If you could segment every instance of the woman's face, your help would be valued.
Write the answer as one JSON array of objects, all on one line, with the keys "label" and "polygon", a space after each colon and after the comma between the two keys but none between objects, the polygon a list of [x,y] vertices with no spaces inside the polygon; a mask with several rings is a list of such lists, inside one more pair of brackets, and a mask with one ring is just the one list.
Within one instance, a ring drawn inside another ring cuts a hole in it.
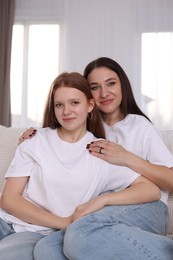
[{"label": "woman's face", "polygon": [[96,104],[100,111],[102,111],[105,115],[106,116],[109,114],[117,114],[117,116],[121,113],[120,109],[120,105],[122,101],[122,97],[121,84],[119,77],[114,71],[106,67],[102,67],[98,68],[95,68],[89,75],[87,79],[89,83],[92,93],[94,99]]},{"label": "woman's face", "polygon": [[57,89],[54,96],[54,112],[57,119],[61,126],[68,131],[86,131],[86,122],[88,113],[91,112],[94,106],[94,101],[93,99],[89,101],[87,99],[84,93],[79,90],[74,88],[66,87],[62,86]]}]

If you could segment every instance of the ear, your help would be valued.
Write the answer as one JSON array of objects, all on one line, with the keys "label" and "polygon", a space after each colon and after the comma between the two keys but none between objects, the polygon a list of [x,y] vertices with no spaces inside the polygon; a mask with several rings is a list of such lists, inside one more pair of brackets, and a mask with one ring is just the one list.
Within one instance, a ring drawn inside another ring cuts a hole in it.
[{"label": "ear", "polygon": [[93,110],[95,106],[95,102],[94,99],[90,99],[88,102],[88,113],[92,112],[92,110]]}]

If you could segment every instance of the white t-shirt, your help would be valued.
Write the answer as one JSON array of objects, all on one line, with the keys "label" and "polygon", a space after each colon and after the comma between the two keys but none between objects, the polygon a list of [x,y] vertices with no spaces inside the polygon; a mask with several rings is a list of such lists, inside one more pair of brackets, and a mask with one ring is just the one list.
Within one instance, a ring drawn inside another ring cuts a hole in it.
[{"label": "white t-shirt", "polygon": [[[145,117],[133,114],[130,114],[125,117],[125,119],[111,126],[104,124],[104,126],[106,133],[106,138],[109,140],[121,145],[126,149],[130,151],[144,159],[154,164],[159,165],[163,165],[169,167],[173,167],[173,157],[171,153],[168,149],[163,140],[159,131],[153,124],[148,121]],[[168,192],[161,191],[161,199],[166,205],[168,200]]]},{"label": "white t-shirt", "polygon": [[[119,191],[127,187],[140,175],[126,167],[112,165],[102,160],[91,155],[86,148],[87,144],[96,139],[89,131],[78,142],[74,143],[66,142],[59,138],[57,131],[49,128],[44,128],[42,129],[38,129],[37,134],[33,139],[27,140],[18,146],[13,160],[6,174],[5,178],[12,177],[17,177],[30,176],[29,181],[25,188],[23,195],[26,199],[31,201],[37,205],[57,215],[64,217],[71,215],[79,205],[86,202],[104,192],[112,190]],[[45,233],[53,231],[47,227],[43,227],[26,223],[2,210],[0,210],[0,217],[7,222],[13,224],[13,227],[16,232],[27,230]]]}]

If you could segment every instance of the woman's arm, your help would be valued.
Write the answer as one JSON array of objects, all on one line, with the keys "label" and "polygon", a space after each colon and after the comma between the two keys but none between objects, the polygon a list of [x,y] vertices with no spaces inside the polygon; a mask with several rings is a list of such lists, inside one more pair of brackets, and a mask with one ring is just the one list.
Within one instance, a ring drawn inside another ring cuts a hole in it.
[{"label": "woman's arm", "polygon": [[27,223],[58,229],[63,229],[67,227],[71,222],[72,218],[71,216],[66,218],[60,217],[39,207],[26,199],[22,196],[24,188],[27,184],[29,178],[27,177],[9,177],[7,179],[3,189],[3,191],[1,195],[1,208],[10,214]]},{"label": "woman's arm", "polygon": [[[128,151],[121,146],[110,141],[104,140],[100,140],[102,141],[96,141],[87,147],[92,154],[94,156],[104,160],[110,163],[115,164],[121,166],[125,166],[130,168],[134,171],[138,172],[141,175],[145,177],[150,180],[157,185],[160,189],[169,191],[173,191],[173,168],[169,168],[165,166],[153,164]],[[101,154],[99,153],[100,149],[100,148],[104,148],[101,150]]]},{"label": "woman's arm", "polygon": [[[170,191],[168,192],[173,192],[173,168],[167,168],[169,167],[153,164],[126,150],[122,146],[107,140],[102,140],[100,141],[96,141],[92,144],[88,144],[88,147],[87,147],[92,154],[94,156],[104,160],[110,163],[121,166],[125,166],[130,168],[134,171],[138,172],[141,175],[145,177],[157,185],[160,189]],[[36,129],[32,128],[30,128],[25,131],[22,135],[19,140],[19,143],[23,142],[26,139],[32,138],[36,133]],[[99,154],[100,148],[104,148],[100,151],[103,153]]]},{"label": "woman's arm", "polygon": [[73,219],[74,221],[82,217],[91,213],[99,210],[106,206],[115,205],[122,205],[139,204],[146,203],[159,200],[161,195],[160,189],[154,184],[147,179],[141,176],[140,176],[127,188],[123,190],[118,192],[114,192],[103,194],[92,200],[86,203],[79,206],[76,210]]}]

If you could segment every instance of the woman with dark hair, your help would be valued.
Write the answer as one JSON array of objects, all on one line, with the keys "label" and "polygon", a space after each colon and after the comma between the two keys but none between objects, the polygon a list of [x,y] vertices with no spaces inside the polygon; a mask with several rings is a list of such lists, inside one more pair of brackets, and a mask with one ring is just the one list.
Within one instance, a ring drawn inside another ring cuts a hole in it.
[{"label": "woman with dark hair", "polygon": [[[164,159],[164,150],[167,149],[161,137],[158,129],[152,124],[150,120],[139,108],[134,98],[130,82],[126,74],[120,65],[115,61],[107,57],[103,57],[95,60],[87,65],[84,71],[84,76],[90,85],[91,91],[97,107],[101,112],[107,139],[114,142],[101,141],[90,145],[90,151],[93,155],[110,162],[120,165],[122,164],[138,172],[156,184],[161,190],[173,191],[173,167],[170,166],[163,163]],[[102,154],[97,152],[102,148]]]},{"label": "woman with dark hair", "polygon": [[99,158],[116,165],[122,165],[137,172],[149,179],[161,189],[162,199],[158,202],[153,202],[145,205],[121,206],[109,206],[80,219],[69,226],[66,232],[64,246],[64,252],[69,259],[81,259],[85,260],[96,259],[140,260],[149,259],[172,260],[173,256],[173,241],[167,238],[168,209],[167,205],[168,195],[168,191],[173,191],[173,171],[172,156],[163,142],[159,132],[154,126],[149,119],[139,108],[134,98],[130,82],[126,74],[120,65],[115,61],[106,57],[102,57],[93,61],[87,65],[84,71],[84,75],[88,82],[97,107],[101,112],[107,140],[94,141],[86,147],[92,155]]}]

